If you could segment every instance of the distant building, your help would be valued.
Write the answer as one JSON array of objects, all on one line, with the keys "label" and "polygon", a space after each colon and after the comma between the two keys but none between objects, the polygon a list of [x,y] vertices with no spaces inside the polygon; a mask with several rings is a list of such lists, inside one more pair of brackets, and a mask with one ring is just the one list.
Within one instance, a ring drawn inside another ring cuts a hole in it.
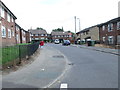
[{"label": "distant building", "polygon": [[99,42],[99,29],[98,25],[97,25],[84,29],[81,31],[77,33],[77,40],[87,41],[87,39],[97,41],[95,42]]},{"label": "distant building", "polygon": [[29,32],[31,33],[31,37],[32,41],[47,40],[48,40],[48,35],[46,31],[47,30],[39,29],[30,29]]},{"label": "distant building", "polygon": [[66,32],[59,31],[61,32],[55,31],[57,32],[52,31],[51,34],[52,39],[54,42],[55,39],[59,39],[61,41],[65,39],[66,40],[67,39],[71,41],[72,39],[72,33]]},{"label": "distant building", "polygon": [[102,44],[109,45],[115,47],[118,45],[120,45],[120,17],[116,18],[115,18],[106,22],[99,25],[100,35],[100,43]]},{"label": "distant building", "polygon": [[16,44],[16,40],[15,33],[16,33],[15,26],[15,20],[17,19],[15,15],[6,7],[4,3],[0,0],[0,16],[1,14],[0,21],[0,35],[1,33],[0,37],[1,39],[0,40],[3,40],[1,41],[0,42],[2,42],[2,46],[6,46],[15,45]]}]

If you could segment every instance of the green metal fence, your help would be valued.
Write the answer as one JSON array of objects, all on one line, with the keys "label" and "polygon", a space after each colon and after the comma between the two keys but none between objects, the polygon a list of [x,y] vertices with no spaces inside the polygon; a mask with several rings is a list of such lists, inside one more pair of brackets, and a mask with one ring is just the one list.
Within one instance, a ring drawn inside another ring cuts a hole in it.
[{"label": "green metal fence", "polygon": [[26,45],[22,45],[8,46],[2,48],[2,62],[0,64],[4,65],[8,64],[12,64],[21,63],[22,58],[25,58],[30,56],[35,53],[35,52],[38,48],[39,46],[39,42],[37,42],[35,43]]}]

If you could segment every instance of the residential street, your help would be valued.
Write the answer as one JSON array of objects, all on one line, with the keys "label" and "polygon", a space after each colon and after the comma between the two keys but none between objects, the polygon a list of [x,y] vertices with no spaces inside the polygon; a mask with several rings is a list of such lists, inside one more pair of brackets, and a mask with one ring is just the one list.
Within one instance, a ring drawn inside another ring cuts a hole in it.
[{"label": "residential street", "polygon": [[89,49],[76,47],[70,46],[65,46],[52,44],[49,46],[51,46],[61,51],[69,60],[69,61],[73,63],[74,64],[69,66],[71,66],[65,75],[65,76],[60,79],[58,83],[57,83],[50,87],[60,87],[61,82],[62,83],[66,83],[68,86],[68,88],[117,88],[118,86],[118,56],[113,54],[113,55],[109,53],[99,52],[101,51],[96,51]]},{"label": "residential street", "polygon": [[35,58],[36,60],[31,64],[27,65],[21,69],[15,72],[13,72],[7,75],[3,76],[3,82],[2,80],[3,86],[3,88],[49,88],[60,88],[60,85],[64,83],[65,83],[69,86],[66,88],[117,88],[118,86],[118,56],[110,53],[106,53],[98,51],[83,48],[72,46],[74,45],[67,46],[63,46],[60,44],[48,44],[50,43],[46,44],[42,50],[40,50],[40,54]]}]

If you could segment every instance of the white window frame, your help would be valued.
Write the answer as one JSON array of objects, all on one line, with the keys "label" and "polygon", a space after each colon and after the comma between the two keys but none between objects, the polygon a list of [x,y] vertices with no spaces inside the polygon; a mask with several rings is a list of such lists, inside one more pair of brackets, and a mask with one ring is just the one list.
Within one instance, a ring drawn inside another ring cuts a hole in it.
[{"label": "white window frame", "polygon": [[17,42],[19,42],[19,35],[17,33],[16,36]]},{"label": "white window frame", "polygon": [[44,34],[41,34],[41,36],[44,36]]},{"label": "white window frame", "polygon": [[8,29],[8,38],[11,38],[11,31],[12,30]]},{"label": "white window frame", "polygon": [[35,36],[39,36],[39,34],[35,34]]},{"label": "white window frame", "polygon": [[105,39],[107,38],[103,37],[102,38],[103,42],[107,41]]},{"label": "white window frame", "polygon": [[108,26],[108,32],[111,32],[113,29],[113,23],[109,23]]},{"label": "white window frame", "polygon": [[15,34],[14,35],[14,30],[11,31],[13,38]]},{"label": "white window frame", "polygon": [[3,7],[1,7],[1,17],[5,18],[5,11]]},{"label": "white window frame", "polygon": [[10,22],[10,15],[11,14],[7,13],[7,21]]},{"label": "white window frame", "polygon": [[[112,36],[108,36],[108,40],[109,44],[113,44],[114,40],[114,37]],[[112,38],[112,42],[111,40]]]},{"label": "white window frame", "polygon": [[120,30],[120,21],[118,22],[117,23],[117,30]]},{"label": "white window frame", "polygon": [[11,22],[14,22],[13,17],[11,17]]},{"label": "white window frame", "polygon": [[6,37],[6,29],[3,25],[1,28],[2,32],[2,37]]},{"label": "white window frame", "polygon": [[105,29],[105,25],[103,25],[102,28],[103,32]]}]

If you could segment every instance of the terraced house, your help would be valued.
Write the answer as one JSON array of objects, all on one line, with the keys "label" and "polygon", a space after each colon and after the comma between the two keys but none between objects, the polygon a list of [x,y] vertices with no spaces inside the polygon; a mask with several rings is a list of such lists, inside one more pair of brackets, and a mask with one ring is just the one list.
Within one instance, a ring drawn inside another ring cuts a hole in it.
[{"label": "terraced house", "polygon": [[114,47],[118,47],[116,46],[120,45],[120,17],[116,18],[115,18],[106,22],[99,25],[100,35],[100,43],[102,44],[109,45]]},{"label": "terraced house", "polygon": [[89,40],[93,40],[97,42],[99,42],[99,29],[98,25],[97,25],[87,28],[84,29],[77,33],[76,32],[77,36],[77,40],[87,41],[89,38]]},{"label": "terraced house", "polygon": [[68,32],[58,31],[54,32],[56,31],[52,31],[51,34],[52,39],[54,42],[55,39],[59,39],[61,43],[63,40],[70,40],[71,42],[72,38],[73,40],[72,33]]},{"label": "terraced house", "polygon": [[48,40],[48,35],[46,31],[47,30],[41,29],[30,29],[29,32],[31,33],[31,37],[32,41],[47,40]]},{"label": "terraced house", "polygon": [[6,46],[15,45],[16,44],[15,31],[15,20],[17,19],[15,15],[6,7],[4,3],[0,0],[0,30],[1,36],[0,34],[1,38],[2,46]]}]

